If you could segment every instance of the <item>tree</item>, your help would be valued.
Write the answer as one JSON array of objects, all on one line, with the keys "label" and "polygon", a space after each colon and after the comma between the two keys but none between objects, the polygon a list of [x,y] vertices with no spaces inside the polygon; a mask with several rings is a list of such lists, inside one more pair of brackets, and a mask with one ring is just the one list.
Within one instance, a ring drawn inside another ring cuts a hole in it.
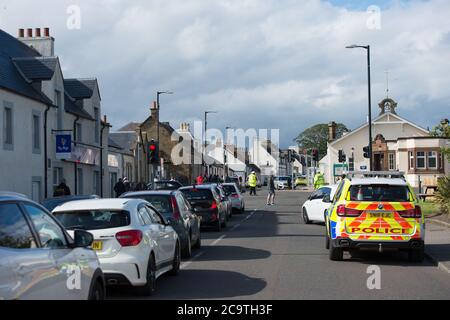
[{"label": "tree", "polygon": [[[328,131],[328,124],[317,124],[307,129],[298,135],[298,136],[294,141],[298,143],[299,147],[306,149],[319,149],[319,158],[324,157],[327,153]],[[336,127],[336,139],[342,138],[343,133],[349,131],[345,125],[339,122]]]},{"label": "tree", "polygon": [[[450,129],[449,120],[445,119],[431,131],[431,135],[435,137],[450,139]],[[446,156],[447,159],[450,163],[450,147],[443,147],[442,150],[442,154]]]}]

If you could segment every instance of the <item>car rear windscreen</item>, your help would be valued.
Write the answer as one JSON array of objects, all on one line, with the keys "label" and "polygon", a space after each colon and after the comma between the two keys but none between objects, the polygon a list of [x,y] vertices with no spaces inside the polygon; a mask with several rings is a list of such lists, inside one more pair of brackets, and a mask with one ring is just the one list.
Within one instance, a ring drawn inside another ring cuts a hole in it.
[{"label": "car rear windscreen", "polygon": [[141,199],[146,201],[152,204],[160,213],[165,214],[172,214],[172,202],[170,198],[170,195],[132,195],[126,197],[128,198]]},{"label": "car rear windscreen", "polygon": [[235,187],[236,186],[230,185],[222,185],[222,187],[226,194],[236,194],[237,192],[237,191]]},{"label": "car rear windscreen", "polygon": [[407,186],[384,185],[378,184],[373,184],[371,185],[354,185],[350,187],[349,192],[349,196],[351,201],[371,201],[394,202],[406,202],[410,201],[410,194],[409,190]]},{"label": "car rear windscreen", "polygon": [[181,190],[181,191],[188,200],[191,201],[211,200],[213,200],[213,195],[211,191],[212,190],[204,189],[184,189],[186,190]]},{"label": "car rear windscreen", "polygon": [[128,212],[124,211],[98,210],[87,210],[83,211],[78,211],[58,212],[53,214],[63,225],[67,229],[71,230],[75,229],[94,230],[117,228],[130,225],[130,216]]}]

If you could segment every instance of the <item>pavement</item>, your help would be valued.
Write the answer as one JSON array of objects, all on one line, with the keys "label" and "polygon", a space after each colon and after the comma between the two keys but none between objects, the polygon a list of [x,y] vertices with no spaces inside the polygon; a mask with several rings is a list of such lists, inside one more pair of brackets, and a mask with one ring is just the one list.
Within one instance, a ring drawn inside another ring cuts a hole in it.
[{"label": "pavement", "polygon": [[425,238],[426,248],[426,254],[430,260],[442,270],[450,275],[450,225],[439,221],[428,220],[426,226],[426,234]]},{"label": "pavement", "polygon": [[[182,262],[180,275],[176,276],[163,276],[157,280],[157,293],[151,297],[138,297],[132,291],[121,288],[108,290],[108,299],[164,299],[271,300],[303,300],[316,299],[320,300],[339,299],[397,300],[408,299],[450,299],[450,275],[436,267],[435,263],[427,259],[422,263],[410,263],[405,252],[362,252],[353,256],[346,253],[342,262],[330,261],[324,240],[325,228],[323,223],[303,224],[300,214],[301,205],[308,198],[309,192],[277,192],[276,206],[265,206],[267,191],[261,190],[256,197],[246,196],[247,213],[233,216],[227,228],[221,232],[202,231],[202,248],[193,252],[193,257]],[[427,252],[435,254],[445,252],[450,242],[442,228],[427,224]],[[369,284],[373,270],[379,270],[380,287],[373,290]]]}]

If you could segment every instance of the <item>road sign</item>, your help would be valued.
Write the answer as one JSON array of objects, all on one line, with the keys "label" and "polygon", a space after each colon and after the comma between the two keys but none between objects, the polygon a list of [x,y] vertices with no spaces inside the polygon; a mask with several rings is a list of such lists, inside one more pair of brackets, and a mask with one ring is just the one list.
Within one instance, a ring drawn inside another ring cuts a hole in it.
[{"label": "road sign", "polygon": [[56,137],[56,159],[62,160],[63,159],[68,159],[71,157],[72,147],[72,138],[71,134],[57,134]]},{"label": "road sign", "polygon": [[343,175],[345,171],[348,171],[348,164],[334,164],[333,168],[334,176],[334,177],[338,177]]}]

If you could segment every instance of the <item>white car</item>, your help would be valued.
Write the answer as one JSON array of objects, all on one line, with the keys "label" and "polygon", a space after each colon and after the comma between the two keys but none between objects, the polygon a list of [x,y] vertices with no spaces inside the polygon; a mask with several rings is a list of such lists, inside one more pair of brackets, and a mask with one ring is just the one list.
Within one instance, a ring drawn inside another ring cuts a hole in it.
[{"label": "white car", "polygon": [[244,198],[241,193],[236,183],[222,183],[222,188],[229,197],[231,199],[232,205],[232,209],[237,212],[242,213],[245,211],[245,203]]},{"label": "white car", "polygon": [[313,221],[321,222],[325,222],[326,210],[329,208],[330,204],[322,201],[325,195],[329,195],[332,200],[337,189],[338,185],[332,185],[330,186],[325,186],[318,189],[313,192],[304,203],[302,206],[302,218],[304,223],[307,224],[311,223]]},{"label": "white car", "polygon": [[52,211],[55,216],[68,230],[83,228],[94,235],[93,249],[97,252],[107,285],[126,285],[135,287],[139,294],[150,295],[156,290],[156,280],[162,275],[167,272],[173,275],[178,274],[180,267],[180,242],[176,232],[159,212],[145,200],[137,199],[99,199],[95,200],[72,201],[59,206]]},{"label": "white car", "polygon": [[74,240],[46,209],[22,195],[0,192],[0,300],[10,299],[33,300],[100,300],[104,298],[105,292],[105,282],[96,253],[88,247],[92,244],[93,238],[88,232],[80,230],[74,231]]}]

